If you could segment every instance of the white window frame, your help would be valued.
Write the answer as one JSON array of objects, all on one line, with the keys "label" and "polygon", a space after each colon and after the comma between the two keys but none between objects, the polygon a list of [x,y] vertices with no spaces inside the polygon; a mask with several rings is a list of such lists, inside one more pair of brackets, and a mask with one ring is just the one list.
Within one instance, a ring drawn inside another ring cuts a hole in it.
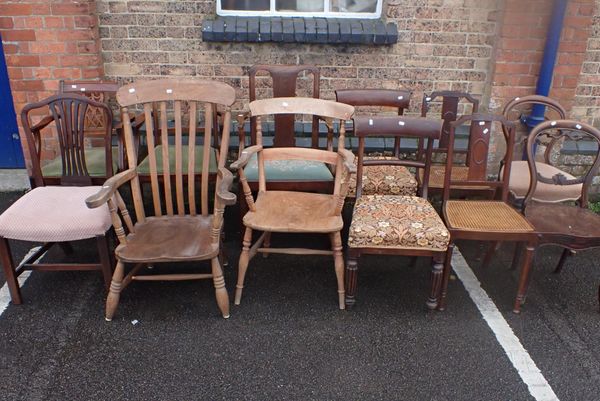
[{"label": "white window frame", "polygon": [[323,0],[324,4],[324,11],[320,12],[285,12],[276,10],[276,0],[270,0],[270,10],[259,11],[237,10],[226,10],[222,9],[222,0],[217,0],[217,14],[221,16],[249,16],[272,17],[323,17],[344,18],[367,19],[377,19],[381,17],[382,7],[383,0],[377,0],[376,9],[374,13],[356,12],[336,12],[330,11],[330,0]]}]

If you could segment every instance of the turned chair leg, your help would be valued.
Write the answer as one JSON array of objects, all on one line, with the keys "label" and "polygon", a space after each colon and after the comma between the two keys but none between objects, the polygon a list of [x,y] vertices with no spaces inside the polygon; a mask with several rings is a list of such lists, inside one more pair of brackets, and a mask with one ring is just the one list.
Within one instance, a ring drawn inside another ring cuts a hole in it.
[{"label": "turned chair leg", "polygon": [[335,270],[337,280],[338,288],[338,295],[339,309],[344,310],[345,308],[345,300],[344,277],[344,260],[342,250],[341,232],[337,232],[330,234],[331,245],[333,253]]},{"label": "turned chair leg", "polygon": [[228,294],[225,287],[225,283],[221,266],[218,257],[215,258],[211,259],[211,265],[212,269],[213,281],[215,289],[215,294],[218,306],[222,314],[223,318],[230,318],[229,305],[229,299]]},{"label": "turned chair leg", "polygon": [[525,253],[524,258],[521,269],[517,294],[514,305],[513,312],[519,314],[521,307],[525,302],[526,295],[529,284],[530,278],[530,272],[532,264],[535,248],[532,244],[527,244],[525,249]]},{"label": "turned chair leg", "polygon": [[12,303],[17,305],[22,303],[22,299],[18,282],[13,258],[8,241],[9,240],[3,237],[0,237],[0,256],[2,263],[4,271],[6,283],[7,283]]},{"label": "turned chair leg", "polygon": [[499,249],[500,246],[500,242],[494,241],[495,242],[491,242],[485,255],[484,256],[482,263],[482,268],[486,268],[490,263],[495,254]]},{"label": "turned chair leg", "polygon": [[108,296],[106,302],[106,308],[105,321],[111,321],[116,311],[119,301],[120,295],[122,288],[122,284],[124,273],[124,263],[118,260],[115,270],[113,274]]},{"label": "turned chair leg", "polygon": [[354,255],[349,253],[345,270],[345,291],[345,304],[347,309],[350,309],[354,307],[356,300],[357,285],[358,259],[358,255]]},{"label": "turned chair leg", "polygon": [[96,239],[100,261],[103,278],[106,291],[107,289],[108,291],[110,287],[113,270],[112,255],[111,255],[108,243],[106,236],[97,236]]},{"label": "turned chair leg", "polygon": [[565,262],[568,257],[573,255],[576,253],[575,252],[569,249],[565,248],[562,253],[558,263],[556,267],[553,272],[557,274],[561,272]]},{"label": "turned chair leg", "polygon": [[524,247],[524,243],[522,242],[517,242],[515,246],[515,250],[513,255],[513,259],[511,265],[510,270],[516,270],[519,264]]},{"label": "turned chair leg", "polygon": [[451,263],[453,252],[455,246],[452,242],[448,247],[445,258],[443,269],[443,274],[441,287],[438,301],[437,310],[441,311],[445,310],[446,306],[447,289],[452,268]]},{"label": "turned chair leg", "polygon": [[431,292],[426,303],[427,307],[431,310],[436,309],[438,305],[438,300],[442,283],[444,266],[443,259],[444,261],[444,256],[437,255],[432,258],[431,288]]},{"label": "turned chair leg", "polygon": [[247,227],[246,227],[244,236],[243,241],[243,246],[242,251],[239,258],[238,267],[238,277],[235,294],[234,304],[239,306],[241,299],[244,283],[245,275],[248,267],[250,256],[249,254],[252,236],[252,229]]},{"label": "turned chair leg", "polygon": [[[271,232],[265,232],[264,240],[263,243],[263,247],[266,248],[270,248],[271,240]],[[262,253],[263,258],[267,258],[269,255],[269,253],[267,252],[263,252],[265,253]]]}]

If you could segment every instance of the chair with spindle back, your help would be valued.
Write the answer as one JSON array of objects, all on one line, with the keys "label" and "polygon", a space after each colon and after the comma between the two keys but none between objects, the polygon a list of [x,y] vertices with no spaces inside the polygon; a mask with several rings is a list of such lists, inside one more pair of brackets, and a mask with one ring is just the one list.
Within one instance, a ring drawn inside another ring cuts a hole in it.
[{"label": "chair with spindle back", "polygon": [[[107,290],[112,272],[112,260],[108,246],[107,233],[110,228],[110,216],[107,206],[92,210],[85,207],[85,199],[100,189],[97,181],[99,177],[92,176],[87,157],[85,117],[89,109],[93,107],[100,111],[104,129],[101,137],[104,143],[99,157],[107,170],[103,175],[112,176],[112,155],[110,149],[110,139],[112,124],[112,112],[106,105],[76,94],[58,94],[36,103],[26,105],[21,112],[21,120],[30,157],[33,189],[25,194],[0,215],[0,255],[13,304],[21,304],[21,296],[17,278],[24,270],[101,270]],[[36,126],[32,124],[31,117],[42,113],[49,116],[48,128],[55,128],[60,155],[59,176],[44,177],[40,159],[40,145],[36,143],[37,139],[32,132]],[[49,248],[58,243],[68,254],[73,251],[68,242],[96,238],[100,259],[100,263],[37,263]],[[15,266],[8,239],[13,240],[45,243],[19,265]]]},{"label": "chair with spindle back", "polygon": [[[415,176],[404,166],[384,164],[386,160],[396,160],[400,158],[400,137],[394,138],[393,156],[365,156],[363,161],[362,194],[367,195],[417,195],[418,185]],[[366,89],[335,90],[336,101],[358,107],[364,106],[393,109],[399,116],[403,115],[405,109],[409,107],[411,92],[406,90]],[[353,175],[350,183],[348,197],[356,197],[356,179]]]},{"label": "chair with spindle back", "polygon": [[[353,162],[354,155],[343,147],[345,136],[344,121],[350,119],[355,109],[350,105],[318,99],[295,97],[258,100],[250,103],[250,112],[256,123],[257,144],[243,150],[239,159],[230,166],[238,171],[243,192],[250,210],[243,218],[245,229],[242,252],[240,256],[235,299],[235,305],[240,304],[246,273],[250,259],[257,253],[283,253],[299,255],[333,255],[338,286],[339,308],[344,310],[344,263],[342,252],[341,231],[344,225],[341,214],[348,188],[349,177],[355,170]],[[285,114],[315,116],[320,116],[339,121],[339,146],[337,151],[294,147],[283,147],[263,148],[261,119],[268,116]],[[313,161],[330,165],[335,167],[333,192],[328,194],[299,191],[272,189],[267,170],[265,166],[269,161]],[[273,248],[264,242],[270,232],[282,233],[327,234],[331,242],[331,250],[320,250],[300,248]],[[254,156],[258,162],[258,194],[255,201],[244,168]],[[263,231],[262,235],[252,244],[252,231]]]},{"label": "chair with spindle back", "polygon": [[[111,321],[117,307],[121,291],[133,280],[189,280],[213,278],[218,306],[224,318],[229,317],[229,304],[221,266],[218,258],[221,244],[220,237],[225,206],[236,203],[236,196],[229,191],[234,176],[224,167],[229,144],[230,106],[235,102],[235,89],[223,83],[189,79],[165,79],[130,84],[119,89],[117,96],[123,116],[128,116],[128,107],[143,106],[147,126],[145,138],[148,144],[153,216],[147,216],[143,201],[131,126],[128,120],[124,125],[124,133],[129,165],[129,169],[118,174],[106,182],[101,191],[87,199],[88,207],[94,208],[108,203],[119,244],[116,249],[117,265],[114,272],[106,305],[106,319]],[[224,108],[224,125],[215,191],[214,206],[211,214],[209,208],[208,153],[211,149],[210,142],[215,129],[212,125],[213,110],[218,104]],[[210,259],[212,268],[212,273],[181,274],[138,275],[139,270],[146,265],[167,262],[195,262]],[[156,115],[164,144],[170,131],[167,125],[168,114],[174,117],[174,145],[161,147],[162,164],[161,181],[159,177],[154,137],[153,104],[158,105]],[[202,178],[198,198],[195,177],[196,134],[199,120],[198,114],[204,111],[203,161]],[[121,186],[130,181],[136,220],[134,224],[118,191]],[[184,120],[188,122],[189,141],[187,148],[183,145]],[[188,163],[183,165],[183,150],[187,149]],[[125,264],[133,264],[133,268],[125,275]],[[171,175],[175,177],[172,185]]]},{"label": "chair with spindle back", "polygon": [[[440,117],[443,121],[442,133],[438,143],[434,150],[434,159],[436,159],[436,155],[442,155],[447,154],[449,138],[450,124],[458,119],[462,116],[478,112],[479,104],[479,100],[468,93],[455,91],[435,91],[429,95],[425,94],[422,102],[421,117],[431,117],[431,110],[433,105],[437,104],[441,99],[441,111]],[[429,183],[429,190],[432,195],[441,194],[444,185],[445,165],[444,161],[433,160],[430,172]],[[456,179],[465,178],[465,175],[468,170],[468,165],[456,165],[452,168]],[[417,158],[422,157],[424,146],[424,142],[420,140],[417,151]],[[454,154],[466,154],[467,162],[469,158],[468,150],[464,150],[454,149]],[[456,188],[459,192],[470,194],[473,192],[468,189],[464,189]],[[487,190],[479,189],[475,192],[480,193]],[[464,110],[460,114],[460,108],[461,104]],[[422,182],[422,169],[419,178]]]}]

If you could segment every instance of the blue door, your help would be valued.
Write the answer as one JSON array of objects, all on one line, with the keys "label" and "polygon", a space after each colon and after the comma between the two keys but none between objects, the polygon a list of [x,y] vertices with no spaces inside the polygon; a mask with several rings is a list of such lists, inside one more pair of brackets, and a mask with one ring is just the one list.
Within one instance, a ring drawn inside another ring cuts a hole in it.
[{"label": "blue door", "polygon": [[24,168],[25,166],[18,130],[15,112],[11,92],[1,38],[0,36],[0,168]]}]

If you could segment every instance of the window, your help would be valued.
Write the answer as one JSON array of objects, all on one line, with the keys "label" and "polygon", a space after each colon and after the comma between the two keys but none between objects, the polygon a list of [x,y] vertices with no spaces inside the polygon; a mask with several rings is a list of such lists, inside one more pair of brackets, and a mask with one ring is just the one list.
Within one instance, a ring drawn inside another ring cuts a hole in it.
[{"label": "window", "polygon": [[251,16],[324,17],[351,18],[379,18],[381,14],[382,0],[217,0],[217,15]]}]

